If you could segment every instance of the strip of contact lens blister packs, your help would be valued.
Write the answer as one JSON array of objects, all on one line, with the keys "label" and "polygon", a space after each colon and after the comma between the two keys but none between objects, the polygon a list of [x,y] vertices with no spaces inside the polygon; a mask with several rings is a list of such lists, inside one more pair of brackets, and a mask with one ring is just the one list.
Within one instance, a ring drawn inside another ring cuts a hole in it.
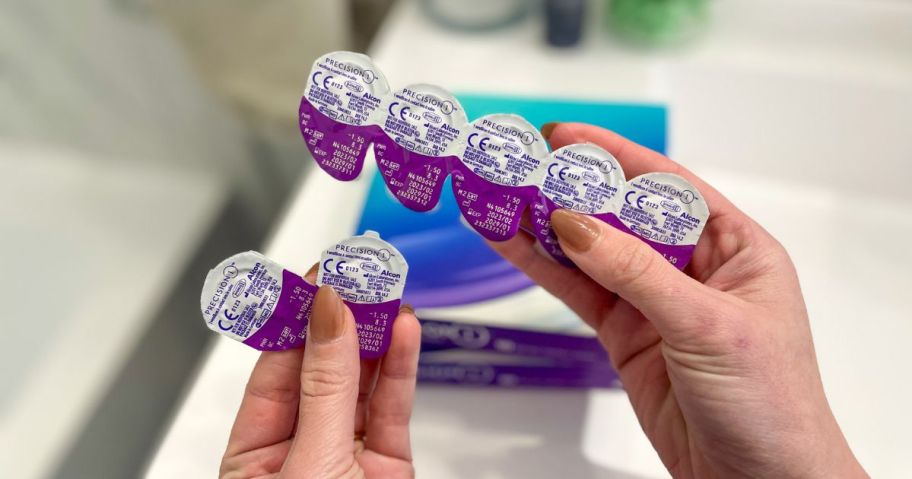
[{"label": "strip of contact lens blister packs", "polygon": [[332,52],[315,61],[300,107],[301,132],[318,165],[333,177],[346,182],[359,176],[367,149],[372,145],[380,173],[391,192],[403,205],[416,211],[429,211],[439,202],[444,180],[451,174],[453,193],[465,222],[487,239],[500,242],[516,235],[522,215],[530,205],[534,234],[545,251],[562,264],[572,266],[550,228],[550,215],[557,209],[564,208],[595,217],[643,240],[681,270],[686,266],[709,215],[707,205],[697,190],[681,177],[663,173],[649,173],[625,182],[624,173],[612,154],[590,143],[570,145],[551,153],[537,129],[519,116],[504,113],[484,116],[468,124],[464,110],[453,95],[438,86],[417,83],[390,93],[385,77],[367,56],[349,52]]},{"label": "strip of contact lens blister packs", "polygon": [[332,286],[347,304],[355,317],[362,357],[369,359],[381,356],[389,346],[393,321],[398,313],[408,268],[406,261],[397,249],[379,237],[376,232],[368,231],[363,235],[346,239],[325,250],[321,258],[317,283]]},{"label": "strip of contact lens blister packs", "polygon": [[466,114],[459,103],[451,93],[435,85],[417,84],[397,90],[387,97],[377,112],[375,120],[384,132],[375,138],[374,151],[379,170],[388,188],[402,204],[415,211],[429,211],[439,202],[442,188],[452,162],[456,161],[454,149],[467,122]]},{"label": "strip of contact lens blister packs", "polygon": [[367,121],[380,106],[381,99],[390,92],[386,78],[366,55],[341,51],[327,54],[317,59],[313,65],[299,108],[299,128],[314,159],[322,169],[338,180],[349,181],[357,177],[362,169],[366,152],[374,137],[380,134],[379,127]]},{"label": "strip of contact lens blister packs", "polygon": [[[210,329],[261,351],[280,351],[303,345],[314,299],[318,287],[257,252],[250,251],[231,256],[220,263],[208,273],[201,292],[201,311],[204,319]],[[324,251],[316,284],[328,284],[338,291],[352,312],[357,325],[362,358],[377,358],[388,349],[392,322],[396,316],[407,273],[407,263],[396,249],[369,230],[364,236],[353,236]]]}]

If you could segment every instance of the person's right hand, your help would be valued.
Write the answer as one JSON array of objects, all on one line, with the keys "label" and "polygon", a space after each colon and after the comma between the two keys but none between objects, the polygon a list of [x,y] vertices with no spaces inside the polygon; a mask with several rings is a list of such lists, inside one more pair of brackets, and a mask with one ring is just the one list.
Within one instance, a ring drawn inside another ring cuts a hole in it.
[{"label": "person's right hand", "polygon": [[538,251],[531,236],[522,232],[511,240],[489,244],[503,256],[570,307],[597,332],[619,374],[640,423],[666,467],[674,477],[743,477],[804,478],[867,477],[845,440],[824,395],[806,311],[796,272],[784,248],[768,233],[713,188],[673,161],[604,129],[582,124],[548,124],[542,130],[555,149],[573,143],[592,142],[614,154],[630,178],[648,172],[669,172],[683,176],[701,191],[712,212],[688,269],[691,277],[676,269],[642,241],[590,217],[563,210],[555,211],[550,221],[564,251],[580,269],[563,268]]}]

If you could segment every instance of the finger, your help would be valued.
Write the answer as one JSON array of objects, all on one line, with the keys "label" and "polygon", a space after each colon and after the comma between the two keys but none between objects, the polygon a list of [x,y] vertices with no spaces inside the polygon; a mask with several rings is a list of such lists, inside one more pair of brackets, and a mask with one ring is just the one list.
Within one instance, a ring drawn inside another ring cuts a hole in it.
[{"label": "finger", "polygon": [[[291,350],[261,353],[248,381],[244,396],[231,432],[226,452],[227,457],[270,445],[289,438],[294,429],[298,406],[301,365],[304,353],[302,347]],[[316,262],[303,277],[311,283],[315,281],[318,264]]]},{"label": "finger", "polygon": [[400,314],[394,322],[390,347],[381,361],[379,375],[369,407],[365,448],[386,456],[412,461],[409,434],[409,422],[413,405],[416,382],[418,358],[420,350],[421,332],[420,325],[410,306],[405,305],[400,310]]},{"label": "finger", "polygon": [[[376,379],[379,366],[379,360],[362,360],[360,367],[359,389],[358,398],[356,406],[354,432],[356,436],[363,433],[365,429],[368,405]],[[313,284],[316,280],[319,263],[315,263],[305,275],[304,279]]]},{"label": "finger", "polygon": [[240,407],[230,434],[225,456],[230,457],[252,450],[268,446],[287,439],[291,436],[298,408],[301,364],[304,349],[298,348],[284,351],[261,353],[248,381]]},{"label": "finger", "polygon": [[652,172],[664,172],[676,174],[685,178],[702,193],[709,206],[711,217],[734,213],[743,214],[726,198],[714,188],[697,176],[676,162],[657,152],[634,142],[609,130],[591,125],[580,123],[559,123],[550,127],[548,139],[554,150],[570,144],[588,142],[596,144],[612,154],[621,165],[627,178],[631,179],[642,174]]},{"label": "finger", "polygon": [[291,475],[299,474],[332,473],[335,467],[343,466],[346,458],[350,459],[353,449],[352,437],[360,371],[358,342],[354,319],[351,312],[331,286],[322,286],[315,297],[308,330],[300,382],[300,400],[299,419],[294,444],[284,471]]},{"label": "finger", "polygon": [[360,369],[359,390],[357,400],[355,413],[354,434],[356,437],[365,435],[368,412],[368,408],[376,382],[378,374],[380,361],[375,359],[373,360],[361,360]]},{"label": "finger", "polygon": [[551,223],[565,253],[583,272],[605,288],[616,293],[649,318],[662,335],[681,333],[683,327],[700,319],[700,309],[715,306],[716,292],[679,271],[648,245],[631,235],[616,229],[594,218],[566,210],[557,210],[552,214]]},{"label": "finger", "polygon": [[603,288],[579,270],[564,267],[547,257],[536,248],[536,239],[529,234],[522,231],[509,240],[499,242],[487,241],[488,245],[510,263],[551,294],[563,302],[590,326],[597,327],[597,322],[604,311],[612,305],[615,299],[612,295],[605,292]]},{"label": "finger", "polygon": [[319,263],[314,263],[305,274],[303,277],[307,282],[311,284],[315,284],[318,270]]},{"label": "finger", "polygon": [[547,291],[562,301],[585,322],[594,329],[599,339],[607,350],[614,365],[623,367],[632,356],[655,342],[658,337],[656,331],[635,308],[625,301],[619,301],[617,295],[608,291],[580,270],[563,267],[546,257],[532,237],[514,238],[506,242],[488,242],[491,247]]}]

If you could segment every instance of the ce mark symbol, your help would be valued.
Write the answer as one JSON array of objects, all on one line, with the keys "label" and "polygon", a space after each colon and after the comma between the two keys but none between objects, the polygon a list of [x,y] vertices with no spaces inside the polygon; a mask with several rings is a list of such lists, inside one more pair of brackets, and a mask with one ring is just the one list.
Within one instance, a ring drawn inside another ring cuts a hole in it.
[{"label": "ce mark symbol", "polygon": [[473,144],[473,138],[478,136],[478,133],[472,133],[467,137],[467,142],[470,147],[477,148],[481,149],[483,151],[487,151],[486,147],[491,138],[488,137],[484,137],[475,144]]},{"label": "ce mark symbol", "polygon": [[[559,170],[556,175],[561,181],[566,181],[565,175],[569,168],[569,167],[565,166]],[[559,163],[553,163],[547,167],[547,172],[550,177],[556,177],[553,168],[559,166]]]},{"label": "ce mark symbol", "polygon": [[[410,111],[410,107],[406,106],[399,110],[399,116],[404,122],[409,111]],[[390,116],[396,116],[394,109],[395,106],[399,105],[399,101],[393,101],[389,106],[388,111]]]},{"label": "ce mark symbol", "polygon": [[323,270],[327,273],[333,273],[341,275],[343,274],[342,270],[344,265],[348,263],[345,261],[340,261],[336,262],[334,268],[330,269],[334,259],[330,258],[323,262]]},{"label": "ce mark symbol", "polygon": [[239,319],[239,315],[235,314],[231,314],[226,308],[223,313],[228,322],[229,323],[225,323],[225,320],[220,319],[218,322],[218,327],[222,330],[226,331],[230,331],[232,328],[235,320]]},{"label": "ce mark symbol", "polygon": [[325,89],[329,89],[328,82],[332,80],[335,77],[332,75],[327,75],[323,78],[322,83],[319,82],[318,77],[325,73],[322,71],[316,71],[312,76],[312,82],[316,84],[321,84],[323,88]]},{"label": "ce mark symbol", "polygon": [[635,195],[636,193],[635,191],[631,191],[625,194],[625,202],[631,206],[635,205],[638,209],[643,209],[642,202],[648,197],[643,194],[636,198],[635,202],[632,203],[630,199],[631,195]]}]

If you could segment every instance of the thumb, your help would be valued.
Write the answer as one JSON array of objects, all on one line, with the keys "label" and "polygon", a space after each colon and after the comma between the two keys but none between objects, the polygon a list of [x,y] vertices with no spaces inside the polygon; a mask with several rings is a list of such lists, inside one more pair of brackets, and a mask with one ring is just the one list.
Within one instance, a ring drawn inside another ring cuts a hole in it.
[{"label": "thumb", "polygon": [[664,259],[661,255],[639,239],[592,217],[561,209],[554,212],[551,217],[551,224],[565,253],[586,274],[609,291],[615,292],[649,319],[664,338],[671,334],[685,332],[689,322],[696,321],[703,315],[696,314],[711,303],[708,288],[678,270]]},{"label": "thumb", "polygon": [[330,473],[339,467],[348,467],[353,449],[354,422],[360,372],[359,349],[355,325],[352,314],[332,287],[323,285],[319,290],[314,300],[306,341],[301,377],[299,420],[294,444],[285,467],[285,472],[301,471]]}]

